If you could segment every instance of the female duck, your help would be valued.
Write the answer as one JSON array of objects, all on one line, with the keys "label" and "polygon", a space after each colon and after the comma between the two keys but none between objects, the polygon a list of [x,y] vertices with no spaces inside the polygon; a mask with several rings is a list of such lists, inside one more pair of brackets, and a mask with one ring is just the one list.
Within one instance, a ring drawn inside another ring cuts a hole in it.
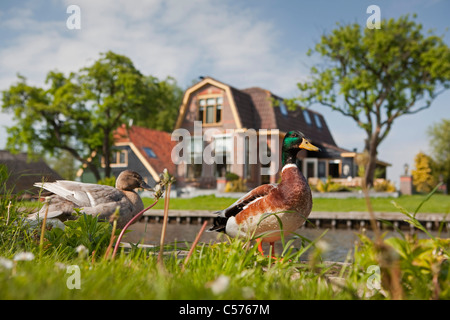
[{"label": "female duck", "polygon": [[314,151],[320,151],[317,147],[313,146],[300,131],[290,131],[285,136],[282,146],[282,169],[281,182],[277,184],[267,184],[259,186],[242,197],[229,207],[219,212],[210,231],[224,232],[232,237],[258,237],[258,249],[263,254],[261,242],[269,242],[273,249],[274,242],[281,238],[279,218],[283,228],[282,232],[286,235],[301,227],[312,210],[312,200],[311,191],[305,178],[295,163],[297,158],[297,153],[302,149]]},{"label": "female duck", "polygon": [[[129,170],[125,170],[118,175],[115,188],[110,186],[69,181],[58,181],[50,183],[36,183],[35,186],[49,191],[55,194],[50,197],[50,201],[47,216],[48,219],[56,218],[62,221],[76,219],[72,214],[75,208],[79,208],[83,212],[90,215],[97,215],[99,219],[106,220],[114,213],[118,206],[120,214],[117,223],[118,228],[122,228],[138,213],[144,209],[143,203],[140,197],[133,189],[142,188],[152,190],[150,186],[146,184],[140,175],[136,172]],[[43,206],[39,212],[34,213],[28,217],[31,220],[35,220],[44,216],[47,206]]]}]

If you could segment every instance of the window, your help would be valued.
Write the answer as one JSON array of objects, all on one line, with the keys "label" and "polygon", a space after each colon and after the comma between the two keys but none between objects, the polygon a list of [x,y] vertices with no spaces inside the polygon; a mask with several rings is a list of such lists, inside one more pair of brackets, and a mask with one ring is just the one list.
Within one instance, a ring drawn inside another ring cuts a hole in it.
[{"label": "window", "polygon": [[305,161],[305,172],[303,172],[303,173],[307,179],[311,178],[315,178],[318,177],[318,159],[312,158],[306,158]]},{"label": "window", "polygon": [[[270,182],[270,175],[266,174],[262,175],[261,176],[261,184],[269,184]],[[271,164],[271,162],[266,163],[268,164],[262,164],[261,162],[261,167],[266,168],[270,168]],[[269,146],[267,146],[267,157],[270,158],[271,156],[271,150]]]},{"label": "window", "polygon": [[280,100],[279,105],[281,114],[284,116],[287,116],[288,114],[288,112],[286,106],[283,101],[284,100]]},{"label": "window", "polygon": [[303,115],[307,124],[310,125],[312,124],[311,119],[309,113],[305,108],[303,111]]},{"label": "window", "polygon": [[306,172],[307,178],[315,177],[315,163],[313,162],[307,162],[306,164],[307,168],[306,166]]},{"label": "window", "polygon": [[215,136],[214,139],[215,163],[216,164],[215,169],[215,177],[224,177],[227,172],[230,172],[231,168],[231,165],[227,163],[227,158],[230,158],[231,148],[231,136]]},{"label": "window", "polygon": [[199,99],[198,104],[199,109],[198,114],[198,120],[203,121],[201,122],[205,124],[220,123],[221,121],[222,110],[223,104],[223,97],[209,97],[205,98]]},{"label": "window", "polygon": [[340,161],[338,160],[330,160],[329,163],[328,167],[329,175],[330,176],[333,178],[339,178],[340,176]]},{"label": "window", "polygon": [[321,178],[326,178],[326,162],[324,161],[319,161],[318,164],[318,177]]},{"label": "window", "polygon": [[250,179],[251,175],[250,162],[250,137],[246,137],[245,140],[245,158],[244,171],[244,175],[243,175],[246,179]]},{"label": "window", "polygon": [[191,179],[196,179],[201,177],[202,171],[202,165],[203,145],[203,141],[202,137],[197,137],[193,136],[195,137],[191,137],[190,143],[188,146],[188,151],[190,155],[190,164],[187,164],[186,178]]},{"label": "window", "polygon": [[147,147],[145,147],[143,148],[145,152],[147,155],[148,156],[151,158],[157,158],[156,154],[154,152],[151,148]]},{"label": "window", "polygon": [[316,125],[320,130],[322,128],[322,124],[320,118],[317,114],[314,114],[314,117]]},{"label": "window", "polygon": [[[117,150],[112,152],[111,163],[110,162],[111,167],[126,167],[128,164],[128,155],[127,150]],[[104,167],[104,160],[102,157],[102,164]]]},{"label": "window", "polygon": [[203,122],[204,116],[205,111],[206,101],[205,99],[201,99],[200,101],[199,99],[199,109],[198,120],[199,120]]}]

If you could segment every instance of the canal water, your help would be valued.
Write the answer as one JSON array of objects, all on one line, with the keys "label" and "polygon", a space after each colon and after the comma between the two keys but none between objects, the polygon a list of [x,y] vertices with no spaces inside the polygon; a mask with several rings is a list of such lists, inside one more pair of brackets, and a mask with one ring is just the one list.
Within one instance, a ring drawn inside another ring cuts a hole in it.
[{"label": "canal water", "polygon": [[[358,230],[342,229],[329,229],[321,239],[325,242],[328,249],[322,256],[323,260],[332,261],[344,262],[349,254],[352,255],[355,245],[358,241],[358,233],[362,232]],[[128,229],[133,231],[128,233],[124,236],[122,241],[126,242],[159,245],[162,227],[162,223],[152,223],[138,222]],[[184,242],[192,243],[201,228],[201,224],[191,224],[169,223],[167,226],[165,243],[182,242],[179,246],[184,246]],[[311,240],[317,239],[327,229],[302,228],[296,231],[301,236]],[[222,233],[212,232],[204,232],[199,242],[208,243],[222,241],[226,241],[226,238]],[[301,240],[298,239],[293,242],[294,248],[301,248]],[[276,252],[280,253],[282,250],[281,242],[278,241],[275,248]],[[398,232],[388,231],[386,237],[398,236]],[[373,232],[369,230],[364,232],[368,237],[373,237]],[[426,234],[422,232],[418,232],[419,238],[427,238]],[[441,237],[449,238],[449,232],[441,233]],[[308,260],[307,253],[301,260]],[[438,235],[436,231],[430,232],[436,236]],[[263,248],[268,252],[268,246]]]}]

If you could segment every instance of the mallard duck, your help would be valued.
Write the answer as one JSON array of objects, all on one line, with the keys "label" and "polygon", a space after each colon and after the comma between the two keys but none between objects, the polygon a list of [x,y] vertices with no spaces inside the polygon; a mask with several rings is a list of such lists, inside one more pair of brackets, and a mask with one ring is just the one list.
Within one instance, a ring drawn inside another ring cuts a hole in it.
[{"label": "mallard duck", "polygon": [[[73,213],[75,208],[79,208],[83,212],[90,215],[98,215],[99,219],[106,220],[114,213],[118,206],[120,214],[117,223],[118,228],[122,228],[138,213],[144,209],[143,203],[140,196],[133,190],[137,188],[152,189],[143,179],[138,173],[130,170],[125,170],[119,174],[116,180],[115,188],[110,186],[62,180],[49,183],[36,183],[35,186],[52,192],[54,195],[50,196],[47,217],[49,219],[57,218],[62,221],[74,219]],[[31,220],[42,219],[48,205],[44,205],[38,212],[32,214],[27,218]]]},{"label": "mallard duck", "polygon": [[312,209],[312,197],[310,188],[304,176],[296,165],[297,153],[302,149],[313,151],[320,151],[317,147],[311,144],[300,131],[290,131],[284,136],[282,147],[282,167],[281,182],[277,184],[264,184],[250,191],[226,209],[218,211],[212,226],[209,231],[223,232],[232,237],[249,237],[258,238],[258,249],[263,255],[262,242],[269,242],[272,248],[272,255],[274,252],[274,242],[281,238],[279,218],[282,224],[284,236],[292,232],[302,226]]}]

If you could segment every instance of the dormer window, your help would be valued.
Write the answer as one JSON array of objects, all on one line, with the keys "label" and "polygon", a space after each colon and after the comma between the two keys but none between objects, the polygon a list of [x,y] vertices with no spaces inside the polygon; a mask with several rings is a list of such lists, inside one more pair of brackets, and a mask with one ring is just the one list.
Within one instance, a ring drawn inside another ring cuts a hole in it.
[{"label": "dormer window", "polygon": [[149,147],[145,147],[143,148],[145,152],[147,155],[148,156],[151,158],[157,158],[157,157],[154,151]]},{"label": "dormer window", "polygon": [[311,119],[309,113],[305,108],[303,111],[303,115],[305,120],[308,125],[311,125],[312,124]]},{"label": "dormer window", "polygon": [[288,111],[287,110],[286,105],[285,105],[283,100],[280,100],[279,105],[281,114],[284,116],[287,116],[288,115]]},{"label": "dormer window", "polygon": [[319,116],[316,114],[314,114],[314,117],[316,125],[320,130],[322,127],[322,123]]},{"label": "dormer window", "polygon": [[223,102],[223,96],[215,96],[213,97],[208,97],[202,98],[198,100],[198,120],[203,122],[203,124],[207,124],[220,123],[221,121]]}]

